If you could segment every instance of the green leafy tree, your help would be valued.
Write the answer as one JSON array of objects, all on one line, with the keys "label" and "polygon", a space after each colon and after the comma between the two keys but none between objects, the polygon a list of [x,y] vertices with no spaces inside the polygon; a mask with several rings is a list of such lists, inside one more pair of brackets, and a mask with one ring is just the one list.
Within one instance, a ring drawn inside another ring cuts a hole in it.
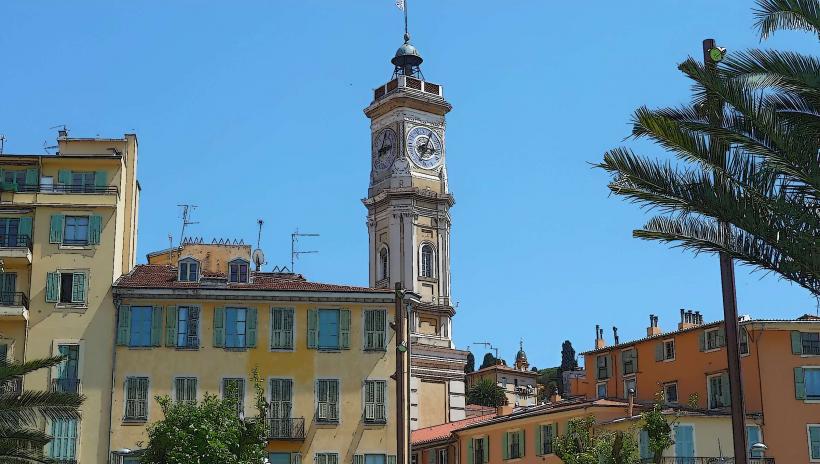
[{"label": "green leafy tree", "polygon": [[[697,252],[725,253],[742,263],[777,274],[820,296],[820,219],[817,214],[820,191],[820,60],[816,57],[788,51],[768,50],[748,50],[732,53],[717,66],[688,59],[678,67],[694,84],[694,98],[689,106],[654,110],[640,108],[634,113],[632,136],[655,142],[681,160],[679,164],[642,157],[625,148],[609,150],[600,166],[612,174],[611,192],[661,212],[633,234],[637,238],[660,241]],[[779,29],[799,29],[820,33],[820,9],[816,0],[757,0],[757,26],[763,39]]]},{"label": "green leafy tree", "polygon": [[652,463],[660,463],[663,452],[674,444],[672,436],[672,428],[673,424],[667,421],[666,417],[662,413],[662,407],[660,403],[656,403],[652,409],[642,413],[642,422],[641,429],[647,432],[648,440],[647,446],[652,456]]},{"label": "green leafy tree", "polygon": [[467,393],[467,403],[484,406],[495,407],[505,405],[509,402],[503,388],[494,383],[491,379],[483,378],[471,387]]},{"label": "green leafy tree", "polygon": [[17,378],[36,371],[57,366],[65,358],[59,356],[24,362],[10,362],[0,361],[0,462],[14,464],[53,463],[43,452],[45,446],[51,441],[52,437],[38,428],[38,424],[45,420],[80,419],[78,409],[85,398],[81,395],[70,393],[20,390],[15,387]]},{"label": "green leafy tree", "polygon": [[600,431],[594,432],[595,419],[593,415],[569,420],[564,434],[557,437],[553,442],[555,453],[565,464],[635,464],[640,462],[638,444],[633,434],[621,431]]},{"label": "green leafy tree", "polygon": [[565,340],[562,344],[561,355],[561,360],[562,358],[560,369],[561,372],[577,369],[578,367],[578,363],[576,357],[576,352],[573,347],[569,340]]},{"label": "green leafy tree", "polygon": [[465,368],[465,373],[470,373],[475,371],[475,357],[472,352],[468,352],[466,365]]},{"label": "green leafy tree", "polygon": [[225,400],[206,393],[201,403],[175,402],[168,397],[156,397],[164,416],[163,420],[150,425],[148,430],[149,441],[141,461],[144,464],[185,464],[197,462],[209,462],[229,464],[258,464],[263,462],[266,442],[266,418],[267,405],[264,399],[264,393],[258,372],[255,368],[252,374],[258,415],[250,418],[242,418],[237,413],[237,395],[227,394]]},{"label": "green leafy tree", "polygon": [[482,363],[479,368],[479,369],[483,369],[487,367],[493,366],[497,364],[498,360],[499,359],[492,355],[494,354],[488,352],[484,355]]}]

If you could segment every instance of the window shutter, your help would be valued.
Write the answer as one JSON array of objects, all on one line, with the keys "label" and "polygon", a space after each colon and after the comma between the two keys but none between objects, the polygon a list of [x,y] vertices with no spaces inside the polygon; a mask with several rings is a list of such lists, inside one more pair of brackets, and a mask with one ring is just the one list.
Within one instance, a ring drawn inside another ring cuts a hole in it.
[{"label": "window shutter", "polygon": [[526,455],[525,436],[525,429],[523,429],[518,432],[519,436],[520,457],[522,457],[522,458]]},{"label": "window shutter", "polygon": [[257,308],[248,308],[247,313],[247,331],[246,338],[248,347],[256,347],[257,331]]},{"label": "window shutter", "polygon": [[46,289],[45,302],[55,303],[59,301],[59,284],[60,278],[58,272],[51,272],[47,274],[46,285]]},{"label": "window shutter", "polygon": [[357,454],[353,456],[353,464],[364,464],[364,455]]},{"label": "window shutter", "polygon": [[81,273],[74,273],[73,275],[72,294],[71,299],[72,303],[84,303],[86,294],[86,278],[85,274]]},{"label": "window shutter", "polygon": [[542,437],[542,425],[536,425],[535,430],[535,453],[537,457],[543,455],[542,442],[543,442]]},{"label": "window shutter", "polygon": [[702,352],[706,350],[706,333],[702,330],[699,334],[699,350]]},{"label": "window shutter", "polygon": [[161,346],[162,333],[163,325],[162,306],[154,306],[153,309],[152,319],[151,336],[151,342],[152,346]]},{"label": "window shutter", "polygon": [[607,362],[606,369],[606,374],[607,378],[611,378],[612,376],[612,356],[607,356],[606,358]]},{"label": "window shutter", "polygon": [[63,215],[55,214],[56,215],[51,215],[50,224],[49,243],[55,243],[57,244],[62,243],[63,235]]},{"label": "window shutter", "polygon": [[282,334],[283,338],[283,346],[287,348],[292,349],[294,345],[294,336],[293,332],[294,322],[294,309],[286,309],[282,311],[282,324],[283,330]]},{"label": "window shutter", "polygon": [[302,460],[302,456],[301,453],[296,452],[298,453],[292,453],[291,456],[290,464],[301,464]]},{"label": "window shutter", "polygon": [[64,170],[62,169],[58,171],[58,183],[62,184],[67,186],[71,184],[71,171],[69,170]]},{"label": "window shutter", "polygon": [[467,442],[467,464],[473,464],[474,459],[473,452],[473,439],[468,439]]},{"label": "window shutter", "polygon": [[805,391],[805,384],[804,369],[800,367],[796,367],[794,370],[795,394],[795,398],[801,400],[805,400],[806,396]]},{"label": "window shutter", "polygon": [[224,322],[225,312],[224,308],[214,308],[213,329],[213,347],[224,347],[225,329],[224,331],[225,320]]},{"label": "window shutter", "polygon": [[27,168],[25,176],[25,186],[36,186],[39,184],[38,173],[37,168]]},{"label": "window shutter", "polygon": [[502,452],[504,460],[508,460],[510,458],[509,453],[509,436],[510,432],[505,432],[502,436],[502,444],[503,448]]},{"label": "window shutter", "polygon": [[117,336],[117,345],[124,346],[128,345],[130,328],[130,306],[126,305],[120,305],[118,311]]},{"label": "window shutter", "polygon": [[802,355],[802,339],[800,331],[791,331],[791,339],[792,353],[796,355]]},{"label": "window shutter", "polygon": [[315,349],[318,345],[318,311],[315,309],[309,309],[308,312],[307,337],[307,347]]},{"label": "window shutter", "polygon": [[729,377],[727,373],[723,373],[725,374],[721,374],[721,380],[723,388],[722,389],[722,396],[721,401],[724,406],[729,406],[731,403],[731,395],[729,381]]},{"label": "window shutter", "polygon": [[427,455],[427,463],[430,464],[436,464],[436,451],[434,450],[428,450]]},{"label": "window shutter", "polygon": [[350,329],[351,321],[350,310],[342,309],[344,310],[340,310],[340,320],[339,339],[340,349],[350,349]]},{"label": "window shutter", "polygon": [[725,324],[720,326],[718,330],[718,337],[717,344],[720,348],[726,345],[726,329]]},{"label": "window shutter", "polygon": [[489,462],[489,456],[490,452],[489,447],[489,438],[485,436],[483,439],[482,437],[484,454],[483,458],[485,464]]},{"label": "window shutter", "polygon": [[177,306],[170,306],[166,308],[166,347],[177,347],[177,335],[178,329],[177,325],[178,323],[177,310]]},{"label": "window shutter", "polygon": [[388,455],[387,458],[387,464],[396,464],[396,455]]},{"label": "window shutter", "polygon": [[93,215],[89,218],[88,241],[89,245],[96,245],[100,244],[101,234],[102,217],[98,215]]},{"label": "window shutter", "polygon": [[107,178],[107,172],[105,171],[96,171],[95,174],[95,186],[98,187],[105,187],[108,185]]},{"label": "window shutter", "polygon": [[18,235],[27,237],[30,241],[32,236],[32,217],[20,217],[18,225]]}]

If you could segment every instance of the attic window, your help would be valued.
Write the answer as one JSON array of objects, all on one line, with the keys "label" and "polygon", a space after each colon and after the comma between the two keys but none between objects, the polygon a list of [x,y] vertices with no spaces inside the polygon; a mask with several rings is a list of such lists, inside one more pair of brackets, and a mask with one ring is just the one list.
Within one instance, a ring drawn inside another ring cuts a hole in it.
[{"label": "attic window", "polygon": [[241,259],[237,259],[229,262],[229,283],[247,283],[249,276],[249,262],[245,260]]},{"label": "attic window", "polygon": [[199,277],[199,263],[195,259],[191,258],[185,258],[179,261],[179,276],[178,280],[182,282],[194,282],[198,281]]}]

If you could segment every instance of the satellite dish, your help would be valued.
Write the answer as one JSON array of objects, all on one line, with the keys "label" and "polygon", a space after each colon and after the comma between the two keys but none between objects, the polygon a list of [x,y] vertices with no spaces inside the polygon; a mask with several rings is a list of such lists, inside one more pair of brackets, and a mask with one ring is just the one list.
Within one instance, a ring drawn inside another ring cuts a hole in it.
[{"label": "satellite dish", "polygon": [[255,249],[252,254],[252,258],[258,270],[264,263],[265,265],[265,257],[263,251],[260,249]]}]

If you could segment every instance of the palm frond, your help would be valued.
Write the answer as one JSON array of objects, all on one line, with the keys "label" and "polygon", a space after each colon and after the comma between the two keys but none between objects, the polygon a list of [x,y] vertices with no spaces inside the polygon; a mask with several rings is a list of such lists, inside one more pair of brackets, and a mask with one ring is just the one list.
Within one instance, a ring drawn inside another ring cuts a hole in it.
[{"label": "palm frond", "polygon": [[7,440],[20,442],[24,442],[34,448],[41,448],[47,444],[51,440],[51,436],[38,429],[25,429],[4,427],[0,427],[0,442]]},{"label": "palm frond", "polygon": [[51,419],[79,419],[80,416],[78,410],[84,400],[83,396],[78,394],[58,392],[28,391],[23,391],[19,396],[15,394],[0,394],[0,427],[18,427],[25,424],[33,424],[40,418],[45,417]]},{"label": "palm frond", "polygon": [[56,464],[56,461],[44,455],[42,451],[42,447],[38,448],[29,448],[21,447],[19,444],[12,441],[0,441],[0,462],[11,464]]},{"label": "palm frond", "polygon": [[766,39],[776,31],[781,30],[805,30],[820,35],[820,4],[815,0],[757,0],[758,7],[754,11],[757,20],[755,26],[761,34],[761,38]]},{"label": "palm frond", "polygon": [[53,367],[57,365],[64,360],[64,356],[55,356],[53,357],[39,359],[23,362],[15,362],[0,364],[0,382],[19,376],[27,374],[41,369]]}]

